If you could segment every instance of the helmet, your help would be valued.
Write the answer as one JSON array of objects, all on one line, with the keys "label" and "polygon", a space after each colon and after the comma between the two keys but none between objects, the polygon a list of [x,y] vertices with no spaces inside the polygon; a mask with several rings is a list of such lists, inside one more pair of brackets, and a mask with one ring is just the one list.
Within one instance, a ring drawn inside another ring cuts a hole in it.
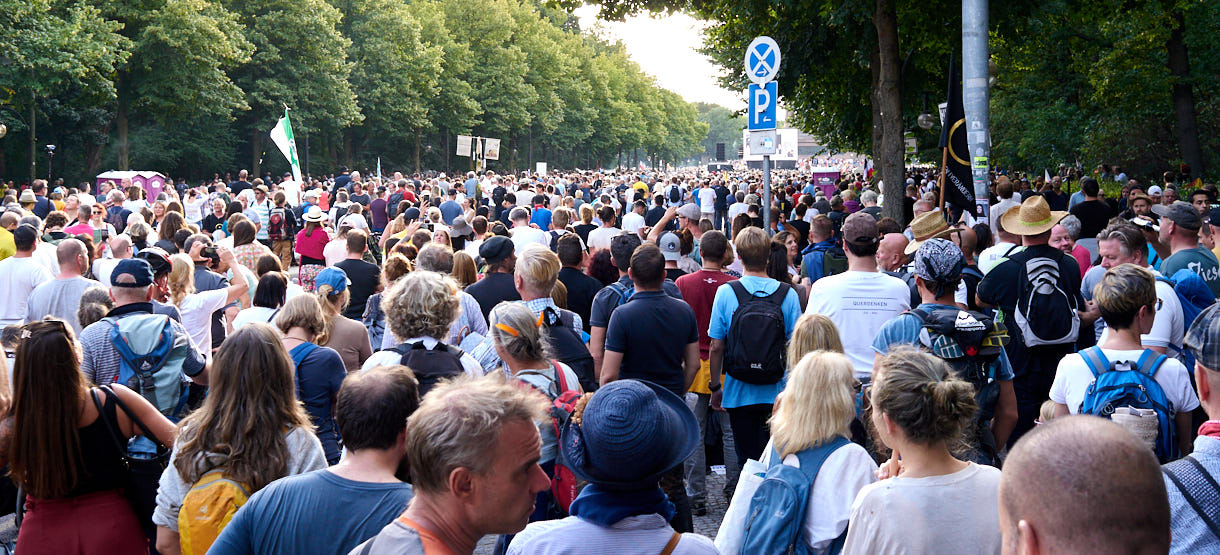
[{"label": "helmet", "polygon": [[147,247],[139,251],[134,257],[145,260],[151,265],[154,276],[158,276],[170,273],[172,266],[168,253],[162,249],[157,247]]}]

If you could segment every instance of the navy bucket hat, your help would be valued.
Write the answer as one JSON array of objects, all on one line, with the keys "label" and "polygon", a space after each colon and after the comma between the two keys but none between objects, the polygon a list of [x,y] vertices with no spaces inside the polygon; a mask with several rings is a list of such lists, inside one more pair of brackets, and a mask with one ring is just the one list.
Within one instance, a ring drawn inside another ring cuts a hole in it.
[{"label": "navy bucket hat", "polygon": [[628,490],[655,487],[662,475],[682,464],[694,451],[700,442],[698,421],[683,399],[660,386],[646,380],[618,380],[601,388],[589,399],[579,419],[574,419],[562,430],[560,453],[564,463],[577,477],[610,489]]}]

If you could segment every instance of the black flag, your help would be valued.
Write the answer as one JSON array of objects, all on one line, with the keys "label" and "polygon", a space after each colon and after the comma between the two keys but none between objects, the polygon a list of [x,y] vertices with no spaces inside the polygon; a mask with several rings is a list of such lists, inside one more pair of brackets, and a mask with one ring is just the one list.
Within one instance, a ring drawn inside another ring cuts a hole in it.
[{"label": "black flag", "polygon": [[951,55],[947,108],[942,127],[939,147],[946,150],[944,159],[946,167],[942,168],[944,183],[944,201],[958,209],[953,211],[965,210],[977,216],[967,137],[967,127],[964,112],[960,69],[955,57]]}]

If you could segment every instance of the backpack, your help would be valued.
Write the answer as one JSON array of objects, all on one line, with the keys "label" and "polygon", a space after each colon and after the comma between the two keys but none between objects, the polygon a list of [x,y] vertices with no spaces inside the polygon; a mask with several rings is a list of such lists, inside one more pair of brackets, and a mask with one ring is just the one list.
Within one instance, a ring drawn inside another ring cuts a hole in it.
[{"label": "backpack", "polygon": [[221,469],[214,469],[204,474],[191,488],[183,498],[178,517],[181,551],[182,555],[201,555],[205,554],[242,505],[246,503],[250,494],[248,486],[228,478]]},{"label": "backpack", "polygon": [[400,363],[412,370],[419,381],[419,390],[421,398],[442,380],[462,375],[465,371],[460,358],[465,353],[460,348],[439,342],[430,350],[421,341],[410,344],[399,345],[392,350],[402,355]]},{"label": "backpack", "polygon": [[[811,490],[822,465],[833,452],[849,443],[847,439],[837,435],[832,441],[797,453],[801,468],[785,465],[776,450],[772,448],[769,467],[763,480],[754,493],[750,501],[743,534],[741,553],[785,554],[790,553],[804,554],[810,552],[803,538],[804,527]],[[831,544],[829,553],[837,553],[841,550],[846,531]]]},{"label": "backpack", "polygon": [[617,281],[609,285],[614,291],[618,292],[619,298],[615,307],[621,306],[629,302],[634,292],[634,285],[624,285]]},{"label": "backpack", "polygon": [[843,249],[837,245],[826,245],[819,243],[808,248],[802,260],[802,264],[811,282],[815,282],[820,278],[845,272],[847,268],[847,260]]},{"label": "backpack", "polygon": [[975,399],[978,409],[975,418],[975,431],[977,435],[971,459],[978,463],[997,467],[999,462],[998,453],[999,449],[989,427],[983,424],[993,417],[999,394],[999,384],[995,381],[994,367],[1009,339],[1005,326],[980,312],[943,308],[932,309],[916,308],[906,312],[920,319],[919,345],[928,352],[947,362],[958,376],[972,384],[975,390]]},{"label": "backpack", "polygon": [[1078,336],[1080,321],[1073,297],[1060,286],[1060,267],[1058,261],[1047,257],[1032,257],[1024,262],[1025,277],[1015,310],[1015,321],[1027,347],[1073,344]]},{"label": "backpack", "polygon": [[185,410],[188,391],[182,379],[182,368],[191,348],[188,335],[175,336],[172,321],[169,316],[157,314],[134,314],[117,318],[107,317],[102,320],[112,323],[108,338],[120,356],[118,376],[115,381],[137,392],[157,408],[166,417],[177,422]]},{"label": "backpack", "polygon": [[[1184,268],[1175,272],[1173,276],[1168,278],[1158,275],[1157,280],[1167,283],[1173,288],[1182,308],[1184,329],[1189,329],[1192,323],[1202,311],[1215,302],[1215,298],[1207,284],[1199,275],[1188,269]],[[1181,344],[1169,346],[1179,352],[1182,360],[1188,370],[1194,368],[1195,359],[1189,350],[1185,350]]]},{"label": "backpack", "polygon": [[1175,411],[1171,408],[1163,389],[1155,379],[1156,374],[1168,357],[1146,348],[1137,361],[1109,362],[1100,347],[1091,347],[1078,352],[1094,376],[1087,390],[1078,412],[1082,414],[1090,414],[1109,418],[1117,408],[1129,406],[1138,408],[1155,410],[1158,418],[1158,433],[1154,451],[1162,462],[1174,460],[1178,455],[1175,421]]},{"label": "backpack", "polygon": [[271,209],[269,213],[268,236],[271,241],[276,241],[285,239],[287,235],[286,222],[286,217],[284,207],[276,207]]},{"label": "backpack", "polygon": [[573,329],[573,319],[574,313],[561,309],[557,310],[550,307],[545,307],[541,315],[542,327],[556,354],[556,359],[572,368],[578,377],[582,389],[587,392],[592,392],[597,389],[598,385],[594,369],[594,361],[582,339]]},{"label": "backpack", "polygon": [[681,202],[682,198],[681,190],[679,186],[675,185],[671,185],[667,193],[667,197],[670,204],[677,204]]},{"label": "backpack", "polygon": [[[575,410],[577,403],[582,396],[581,391],[570,388],[562,369],[556,360],[551,360],[557,378],[556,388],[548,388],[548,391],[541,391],[552,403],[548,411],[557,442],[562,430]],[[563,457],[557,456],[551,481],[551,490],[556,504],[566,514],[579,492],[580,486],[574,473],[562,463]],[[543,373],[527,369],[520,374],[533,374],[546,377]],[[562,450],[561,443],[556,446]]]},{"label": "backpack", "polygon": [[1162,472],[1177,488],[1185,500],[1207,526],[1214,537],[1220,540],[1220,485],[1206,468],[1192,455],[1188,455],[1183,458],[1162,466]]},{"label": "backpack", "polygon": [[769,295],[761,297],[751,293],[738,281],[731,281],[730,286],[739,304],[731,319],[724,354],[724,366],[727,374],[740,381],[751,384],[766,385],[778,383],[785,373],[786,359],[785,347],[787,339],[782,305],[790,288],[787,284],[779,283],[776,291]]}]

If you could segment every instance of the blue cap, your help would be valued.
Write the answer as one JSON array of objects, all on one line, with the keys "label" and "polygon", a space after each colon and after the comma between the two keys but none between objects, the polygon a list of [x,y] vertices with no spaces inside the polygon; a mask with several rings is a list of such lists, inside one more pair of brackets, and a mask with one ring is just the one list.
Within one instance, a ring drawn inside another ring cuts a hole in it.
[{"label": "blue cap", "polygon": [[343,269],[335,267],[326,267],[316,276],[315,281],[317,288],[328,284],[333,290],[333,294],[337,294],[342,292],[347,289],[351,282]]},{"label": "blue cap", "polygon": [[146,287],[152,284],[154,279],[152,268],[146,260],[138,258],[121,259],[112,271],[110,280],[113,287],[133,288]]}]

